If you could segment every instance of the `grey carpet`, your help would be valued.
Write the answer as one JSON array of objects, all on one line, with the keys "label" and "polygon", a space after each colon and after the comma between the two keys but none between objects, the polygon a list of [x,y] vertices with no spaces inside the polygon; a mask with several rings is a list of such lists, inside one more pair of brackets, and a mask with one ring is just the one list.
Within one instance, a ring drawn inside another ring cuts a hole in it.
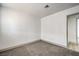
[{"label": "grey carpet", "polygon": [[78,52],[72,51],[62,47],[57,46],[53,44],[50,44],[46,42],[42,41],[38,41],[33,43],[27,44],[26,45],[16,48],[12,49],[2,52],[0,52],[0,56],[78,56],[79,54]]}]

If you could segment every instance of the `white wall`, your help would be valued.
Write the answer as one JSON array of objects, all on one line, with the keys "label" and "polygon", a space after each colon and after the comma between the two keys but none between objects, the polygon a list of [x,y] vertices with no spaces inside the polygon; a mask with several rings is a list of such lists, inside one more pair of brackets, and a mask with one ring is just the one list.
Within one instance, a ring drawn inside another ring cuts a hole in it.
[{"label": "white wall", "polygon": [[67,45],[67,29],[66,31],[67,27],[67,15],[74,14],[74,13],[78,13],[79,11],[79,4],[78,6],[68,9],[65,10],[54,14],[48,16],[41,19],[41,28],[42,26],[41,31],[41,39],[47,41],[51,42],[52,43],[58,44],[58,45],[66,47]]},{"label": "white wall", "polygon": [[1,16],[1,36],[2,38],[0,40],[0,49],[3,49],[14,46],[19,45],[30,42],[35,41],[39,39],[40,39],[40,23],[41,25],[39,18],[34,17],[29,15],[25,13],[20,12],[7,8],[3,7],[5,8],[2,8],[1,13],[2,11]]}]

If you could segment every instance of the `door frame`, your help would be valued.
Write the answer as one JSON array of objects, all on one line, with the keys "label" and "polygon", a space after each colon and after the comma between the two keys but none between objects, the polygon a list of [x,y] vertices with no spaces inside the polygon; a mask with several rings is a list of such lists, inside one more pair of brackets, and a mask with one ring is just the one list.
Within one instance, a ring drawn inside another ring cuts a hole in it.
[{"label": "door frame", "polygon": [[[74,15],[78,15],[79,13],[75,13],[73,14],[67,15],[66,22],[66,35],[67,45],[67,49],[68,47],[69,42],[68,35],[68,17]],[[77,33],[77,25],[78,27],[77,21],[79,18],[76,18],[76,41],[78,46],[78,44]]]}]

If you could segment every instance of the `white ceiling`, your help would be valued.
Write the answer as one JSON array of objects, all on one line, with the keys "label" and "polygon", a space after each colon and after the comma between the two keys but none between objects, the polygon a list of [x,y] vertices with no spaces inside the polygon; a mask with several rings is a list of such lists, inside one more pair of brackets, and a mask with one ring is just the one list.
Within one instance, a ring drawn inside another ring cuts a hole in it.
[{"label": "white ceiling", "polygon": [[[49,15],[60,11],[66,9],[73,7],[77,5],[79,5],[79,4],[75,3],[3,3],[5,4],[1,4],[6,7],[15,9],[19,11],[21,11],[28,14],[39,17],[43,17]],[[51,7],[47,8],[43,8],[46,6],[44,5],[49,5]]]}]

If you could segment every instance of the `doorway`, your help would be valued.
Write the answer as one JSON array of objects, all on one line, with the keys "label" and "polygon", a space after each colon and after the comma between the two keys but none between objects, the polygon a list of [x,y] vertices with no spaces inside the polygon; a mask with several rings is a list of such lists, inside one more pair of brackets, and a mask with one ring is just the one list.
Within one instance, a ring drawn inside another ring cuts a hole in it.
[{"label": "doorway", "polygon": [[77,18],[77,42],[79,45],[79,18]]},{"label": "doorway", "polygon": [[67,22],[68,28],[68,40],[67,45],[68,43],[68,48],[79,52],[79,14],[75,14],[73,15],[69,15],[67,19],[68,23]]}]

